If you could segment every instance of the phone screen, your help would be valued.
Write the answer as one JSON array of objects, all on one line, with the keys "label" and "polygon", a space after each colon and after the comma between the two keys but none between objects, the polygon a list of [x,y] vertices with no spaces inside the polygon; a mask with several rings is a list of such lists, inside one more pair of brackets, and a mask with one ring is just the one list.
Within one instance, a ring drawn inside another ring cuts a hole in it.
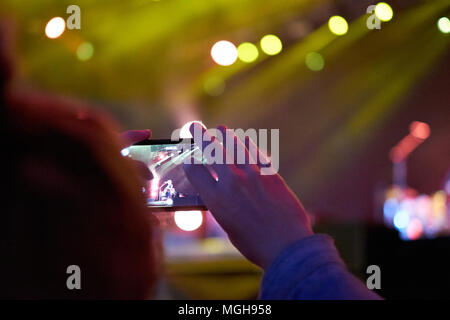
[{"label": "phone screen", "polygon": [[147,182],[146,186],[141,190],[146,194],[147,200],[147,206],[158,210],[206,210],[198,194],[190,183],[185,174],[183,167],[183,161],[188,158],[197,157],[201,157],[200,153],[196,152],[198,149],[189,138],[181,141],[161,140],[152,140],[144,141],[129,147],[126,152],[128,156],[135,160],[140,161],[147,165],[153,175],[153,179]]}]

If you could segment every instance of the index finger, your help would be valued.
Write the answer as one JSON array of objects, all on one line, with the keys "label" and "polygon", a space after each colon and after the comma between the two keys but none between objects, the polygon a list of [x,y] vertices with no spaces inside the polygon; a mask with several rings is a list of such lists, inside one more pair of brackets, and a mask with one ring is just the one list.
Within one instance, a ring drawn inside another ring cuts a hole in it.
[{"label": "index finger", "polygon": [[225,164],[226,154],[226,150],[215,137],[210,135],[202,125],[195,123],[190,126],[190,131],[194,139],[195,144],[201,149],[203,156],[205,148],[211,145],[215,150],[220,150],[223,156],[220,159],[220,163],[218,163],[213,159],[208,159],[212,168],[217,174],[219,178],[219,182],[222,179],[228,179],[230,175],[230,169],[234,166],[231,164]]}]

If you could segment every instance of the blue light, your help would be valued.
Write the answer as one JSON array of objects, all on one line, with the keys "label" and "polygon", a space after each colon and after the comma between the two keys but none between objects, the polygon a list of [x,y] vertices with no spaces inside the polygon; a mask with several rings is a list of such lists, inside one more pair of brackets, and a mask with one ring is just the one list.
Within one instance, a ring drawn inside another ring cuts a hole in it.
[{"label": "blue light", "polygon": [[392,220],[397,212],[399,206],[397,200],[393,199],[387,199],[384,204],[383,208],[384,216],[387,221],[392,221]]},{"label": "blue light", "polygon": [[394,217],[394,224],[396,228],[400,230],[405,228],[408,226],[409,220],[410,219],[408,213],[405,211],[400,211],[396,213]]}]

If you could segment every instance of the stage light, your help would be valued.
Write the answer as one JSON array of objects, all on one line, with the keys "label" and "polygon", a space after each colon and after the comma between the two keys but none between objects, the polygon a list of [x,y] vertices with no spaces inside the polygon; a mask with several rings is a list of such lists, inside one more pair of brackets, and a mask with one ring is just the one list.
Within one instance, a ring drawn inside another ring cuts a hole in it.
[{"label": "stage light", "polygon": [[270,35],[265,35],[260,41],[260,45],[263,52],[269,55],[275,55],[281,52],[282,48],[282,43],[280,39],[277,36],[269,34]]},{"label": "stage light", "polygon": [[127,156],[130,154],[130,150],[129,148],[125,148],[121,150],[121,152],[122,156],[126,157]]},{"label": "stage light", "polygon": [[328,24],[328,26],[331,32],[336,35],[343,35],[347,33],[348,29],[348,24],[346,20],[343,17],[339,16],[333,16],[329,19]]},{"label": "stage light", "polygon": [[415,121],[410,124],[410,133],[413,137],[424,140],[428,138],[430,134],[430,129],[429,125],[423,122]]},{"label": "stage light", "polygon": [[45,33],[47,37],[53,39],[57,38],[62,35],[65,29],[65,21],[63,18],[59,17],[55,17],[48,21],[45,28]]},{"label": "stage light", "polygon": [[193,138],[191,134],[189,129],[190,127],[193,123],[197,123],[201,125],[202,127],[206,129],[206,127],[202,122],[198,120],[193,120],[195,121],[190,121],[186,123],[181,127],[180,132],[180,139],[186,139]]},{"label": "stage light", "polygon": [[450,22],[449,18],[445,17],[441,17],[438,21],[437,24],[438,28],[441,32],[446,34],[450,32]]},{"label": "stage light", "polygon": [[238,56],[237,48],[236,48],[234,44],[228,41],[223,40],[215,43],[211,49],[211,56],[214,61],[218,64],[223,66],[227,66],[233,64],[236,60]]},{"label": "stage light", "polygon": [[393,11],[389,4],[388,4],[384,2],[381,2],[377,4],[375,8],[375,14],[378,19],[384,22],[390,21],[392,19],[393,15]]},{"label": "stage light", "polygon": [[77,51],[77,56],[79,60],[84,61],[88,60],[92,57],[94,52],[94,48],[92,44],[88,42],[84,42],[78,46]]},{"label": "stage light", "polygon": [[402,210],[397,212],[394,217],[394,226],[398,229],[400,230],[405,228],[408,226],[409,220],[409,216],[407,212]]},{"label": "stage light", "polygon": [[392,221],[392,220],[397,212],[399,205],[397,200],[390,198],[392,199],[387,199],[384,204],[383,209],[384,216],[387,221]]},{"label": "stage light", "polygon": [[423,231],[423,227],[421,221],[417,218],[413,218],[409,223],[406,231],[407,237],[411,240],[415,240],[421,237]]},{"label": "stage light", "polygon": [[308,68],[313,71],[319,71],[323,69],[325,63],[323,58],[322,55],[316,52],[311,52],[307,54],[305,58],[305,63]]},{"label": "stage light", "polygon": [[197,229],[202,225],[203,221],[203,216],[201,211],[176,211],[174,215],[174,219],[176,224],[181,230],[188,231],[193,231]]},{"label": "stage light", "polygon": [[258,57],[259,53],[257,47],[253,44],[249,42],[244,42],[239,45],[237,49],[238,51],[238,56],[241,61],[248,63],[254,62]]}]

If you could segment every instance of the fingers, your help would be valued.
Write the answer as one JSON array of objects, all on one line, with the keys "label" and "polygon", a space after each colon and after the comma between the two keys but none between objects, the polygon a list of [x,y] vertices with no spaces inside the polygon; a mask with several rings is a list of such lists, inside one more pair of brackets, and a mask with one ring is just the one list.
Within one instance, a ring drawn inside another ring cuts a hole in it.
[{"label": "fingers", "polygon": [[144,130],[132,130],[126,131],[120,134],[120,137],[122,144],[123,147],[127,147],[133,144],[150,138],[151,136],[151,132],[148,128]]},{"label": "fingers", "polygon": [[[200,125],[196,123],[193,123],[190,128],[191,133],[194,138],[195,144],[200,147],[201,150],[204,157],[211,166],[213,170],[218,174],[219,180],[225,180],[229,179],[230,175],[230,171],[233,165],[228,164],[224,164],[224,160],[226,156],[226,151],[220,143],[212,136]],[[222,153],[222,158],[219,164],[214,158],[219,157],[215,154],[213,155],[207,151],[212,149]]]},{"label": "fingers", "polygon": [[246,136],[245,139],[245,143],[246,147],[249,151],[250,155],[260,168],[263,167],[270,165],[270,161],[266,155],[259,149],[250,137]]},{"label": "fingers", "polygon": [[[236,158],[237,152],[237,146],[234,142],[232,145],[232,148],[228,149],[227,150],[229,141],[233,142],[234,136],[232,132],[224,125],[217,126],[217,130],[221,133],[222,139],[222,144],[224,149],[227,153],[229,160],[232,160],[231,163],[237,164]],[[225,156],[224,158],[224,162],[225,162],[227,158]]]},{"label": "fingers", "polygon": [[[223,137],[223,145],[227,152],[233,152],[233,158],[235,166],[246,171],[255,171],[259,172],[258,168],[254,165],[257,163],[257,153],[256,155],[258,149],[254,143],[251,146],[251,153],[250,151],[249,144],[245,144],[234,134],[233,130],[228,130],[227,126],[221,125],[216,128],[220,131]],[[249,139],[251,141],[248,136],[245,136],[245,140]],[[232,148],[228,147],[231,143]]]},{"label": "fingers", "polygon": [[206,202],[211,202],[211,197],[217,196],[217,183],[211,175],[209,171],[205,165],[201,164],[184,164],[183,167],[185,172],[188,179],[195,189],[199,192],[202,199]]},{"label": "fingers", "polygon": [[[119,139],[120,137],[121,147],[125,148],[133,144],[143,140],[149,139],[151,136],[151,132],[148,128],[144,130],[132,130],[126,131],[120,134]],[[139,173],[140,177],[141,177],[145,180],[149,180],[153,179],[153,175],[146,164],[140,161],[134,160],[132,159],[133,164],[137,169]]]},{"label": "fingers", "polygon": [[222,138],[222,144],[224,147],[225,148],[227,144],[227,132],[228,128],[224,125],[220,125],[216,128],[221,132]]},{"label": "fingers", "polygon": [[139,173],[140,176],[146,180],[150,180],[153,179],[153,175],[146,164],[140,161],[132,159],[130,159],[135,167],[138,169]]}]

